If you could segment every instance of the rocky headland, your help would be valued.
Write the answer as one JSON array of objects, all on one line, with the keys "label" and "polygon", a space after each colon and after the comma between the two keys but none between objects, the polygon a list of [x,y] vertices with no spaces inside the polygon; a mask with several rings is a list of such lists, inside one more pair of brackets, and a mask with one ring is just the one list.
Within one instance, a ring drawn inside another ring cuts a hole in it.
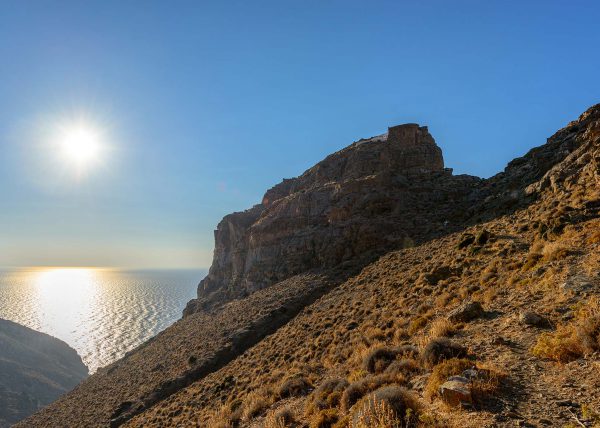
[{"label": "rocky headland", "polygon": [[600,166],[600,105],[594,106],[526,155],[509,163],[504,171],[488,179],[452,174],[427,127],[411,124],[390,127],[386,134],[356,142],[324,159],[297,178],[285,180],[266,192],[261,202],[247,211],[226,216],[216,229],[214,259],[209,274],[199,285],[197,298],[188,304],[180,321],[116,362],[98,371],[75,389],[22,423],[28,427],[67,426],[329,427],[458,426],[589,426],[600,423]]},{"label": "rocky headland", "polygon": [[65,343],[46,334],[41,333],[7,320],[0,319],[0,427],[7,427],[28,416],[55,400],[63,394],[69,391],[88,375],[88,370],[75,350],[71,348]]}]

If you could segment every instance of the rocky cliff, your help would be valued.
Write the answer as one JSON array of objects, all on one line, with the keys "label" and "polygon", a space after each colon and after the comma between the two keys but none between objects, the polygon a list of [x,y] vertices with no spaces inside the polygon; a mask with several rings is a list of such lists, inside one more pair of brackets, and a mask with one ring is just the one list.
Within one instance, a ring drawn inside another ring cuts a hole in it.
[{"label": "rocky cliff", "polygon": [[385,426],[428,427],[592,426],[600,421],[600,199],[600,108],[598,104],[489,180],[454,175],[444,168],[441,153],[426,129],[413,124],[390,128],[388,134],[357,142],[323,160],[296,179],[287,180],[267,192],[262,202],[247,212],[228,215],[217,228],[215,260],[208,277],[200,284],[199,298],[188,306],[187,316],[117,362],[97,372],[71,392],[22,423],[22,427],[93,426],[163,427],[168,426],[223,427],[313,427],[366,428],[375,417]]},{"label": "rocky cliff", "polygon": [[6,427],[28,416],[56,399],[61,395],[69,391],[88,375],[88,371],[76,351],[63,342],[46,334],[40,333],[10,321],[0,319],[0,427]]},{"label": "rocky cliff", "polygon": [[444,168],[442,152],[425,126],[406,124],[389,128],[386,134],[357,142],[329,156],[296,178],[285,180],[266,192],[261,203],[246,211],[228,215],[219,224],[215,233],[214,259],[208,275],[199,285],[198,298],[188,305],[185,315],[214,304],[245,296],[277,282],[316,267],[328,268],[342,264],[364,264],[391,249],[409,246],[451,230],[464,221],[481,180],[471,176],[453,176],[451,170]]}]

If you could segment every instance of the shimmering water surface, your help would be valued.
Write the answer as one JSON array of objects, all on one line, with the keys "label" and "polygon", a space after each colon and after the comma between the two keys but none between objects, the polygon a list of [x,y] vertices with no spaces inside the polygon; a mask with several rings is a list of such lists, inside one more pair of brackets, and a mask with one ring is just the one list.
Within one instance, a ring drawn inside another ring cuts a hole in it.
[{"label": "shimmering water surface", "polygon": [[8,319],[59,338],[76,349],[91,372],[112,362],[179,319],[187,301],[195,297],[197,284],[207,272],[199,270],[154,270],[136,271],[90,268],[32,268],[28,269],[0,269],[0,318]]}]

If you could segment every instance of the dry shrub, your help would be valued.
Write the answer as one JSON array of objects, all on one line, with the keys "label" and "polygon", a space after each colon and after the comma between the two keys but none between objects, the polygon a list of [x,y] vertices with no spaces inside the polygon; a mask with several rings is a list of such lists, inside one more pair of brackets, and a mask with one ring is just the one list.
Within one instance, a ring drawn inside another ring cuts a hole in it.
[{"label": "dry shrub", "polygon": [[427,366],[432,367],[444,360],[455,358],[462,358],[467,356],[467,350],[463,347],[446,338],[436,338],[429,341],[424,348],[422,354],[422,359]]},{"label": "dry shrub", "polygon": [[600,230],[596,230],[588,237],[587,241],[588,245],[590,245],[600,243]]},{"label": "dry shrub", "polygon": [[573,321],[568,324],[559,327],[556,332],[541,334],[536,344],[532,349],[532,353],[538,357],[547,358],[563,363],[568,362],[593,353],[600,350],[600,300],[594,297],[580,307]]},{"label": "dry shrub", "polygon": [[262,414],[269,408],[273,401],[268,395],[261,391],[249,393],[244,401],[242,415],[242,420],[249,421],[258,416]]},{"label": "dry shrub", "polygon": [[419,364],[415,359],[411,358],[402,358],[404,359],[397,360],[391,363],[386,369],[384,373],[388,374],[403,375],[407,377],[413,374],[419,373],[421,372],[421,368]]},{"label": "dry shrub", "polygon": [[343,411],[347,411],[366,394],[386,385],[395,384],[402,384],[406,382],[405,377],[400,374],[394,374],[386,373],[388,374],[372,375],[352,383],[346,388],[341,398],[341,406]]},{"label": "dry shrub", "polygon": [[390,363],[396,359],[398,352],[395,348],[384,346],[380,346],[370,349],[363,358],[363,369],[370,373],[380,373],[384,371]]},{"label": "dry shrub", "polygon": [[309,428],[331,428],[339,421],[340,417],[337,409],[330,408],[322,410],[316,413],[310,418],[309,423]]},{"label": "dry shrub", "polygon": [[419,316],[410,321],[410,322],[407,330],[408,334],[412,336],[413,335],[426,326],[428,322],[428,318],[424,316]]},{"label": "dry shrub", "polygon": [[326,380],[313,392],[309,398],[307,407],[306,408],[306,415],[310,415],[324,409],[333,408],[338,406],[343,392],[349,384],[345,379],[336,378]]},{"label": "dry shrub", "polygon": [[565,259],[570,253],[569,249],[565,247],[562,243],[558,242],[548,242],[543,246],[542,252],[543,260],[548,262]]},{"label": "dry shrub", "polygon": [[355,407],[351,420],[351,428],[395,428],[415,426],[418,420],[418,416],[422,407],[415,396],[406,389],[397,385],[393,385],[380,388],[362,399]]},{"label": "dry shrub", "polygon": [[428,335],[430,339],[442,337],[447,337],[453,335],[457,330],[455,325],[450,321],[446,318],[438,318],[431,323],[429,330]]},{"label": "dry shrub", "polygon": [[282,383],[280,384],[278,394],[280,398],[295,397],[305,395],[309,392],[312,387],[311,383],[307,380],[305,376],[301,374],[297,374],[288,377],[284,379]]},{"label": "dry shrub", "polygon": [[269,413],[265,419],[264,423],[263,428],[285,428],[291,425],[295,420],[293,412],[289,408],[285,408],[274,412]]}]

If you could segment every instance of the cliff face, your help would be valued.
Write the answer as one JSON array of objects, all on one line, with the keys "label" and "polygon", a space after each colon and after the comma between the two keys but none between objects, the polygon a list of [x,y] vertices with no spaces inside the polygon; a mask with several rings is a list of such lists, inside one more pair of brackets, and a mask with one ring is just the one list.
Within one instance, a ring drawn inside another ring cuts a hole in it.
[{"label": "cliff face", "polygon": [[214,259],[208,275],[199,285],[198,298],[188,305],[185,315],[218,303],[244,296],[282,280],[316,267],[327,268],[346,263],[363,264],[391,249],[414,244],[445,232],[460,223],[464,218],[480,179],[467,176],[453,176],[451,170],[444,168],[442,152],[427,129],[415,123],[391,127],[386,134],[357,142],[328,157],[296,178],[287,179],[266,192],[260,204],[247,211],[226,216],[219,224],[215,233]]},{"label": "cliff face", "polygon": [[71,389],[87,376],[88,371],[76,351],[63,342],[50,336],[35,331],[10,321],[0,319],[0,427],[6,427],[30,415]]}]

